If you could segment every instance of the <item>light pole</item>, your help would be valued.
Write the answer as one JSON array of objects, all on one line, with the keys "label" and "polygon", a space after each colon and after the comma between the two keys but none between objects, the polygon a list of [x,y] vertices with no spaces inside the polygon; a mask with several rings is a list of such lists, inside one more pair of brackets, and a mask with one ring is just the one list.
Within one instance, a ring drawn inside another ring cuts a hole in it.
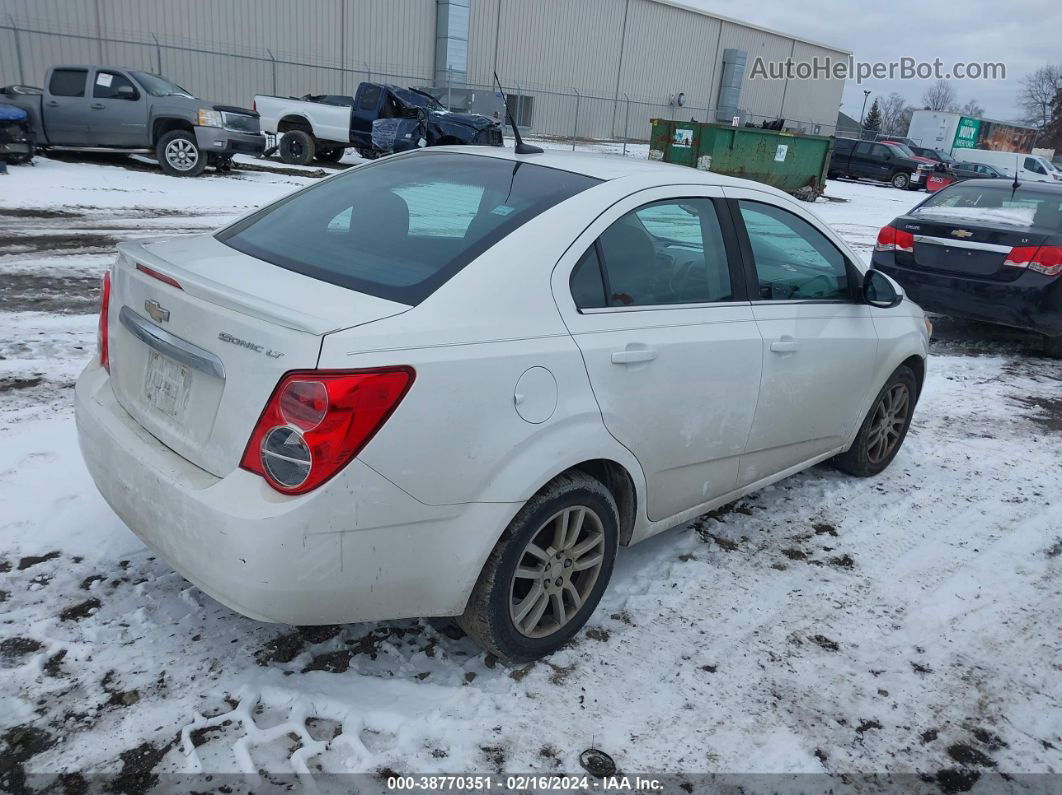
[{"label": "light pole", "polygon": [[864,95],[864,101],[861,112],[860,122],[861,134],[861,138],[864,133],[863,125],[866,106],[867,100],[872,91],[864,89],[863,91]]}]

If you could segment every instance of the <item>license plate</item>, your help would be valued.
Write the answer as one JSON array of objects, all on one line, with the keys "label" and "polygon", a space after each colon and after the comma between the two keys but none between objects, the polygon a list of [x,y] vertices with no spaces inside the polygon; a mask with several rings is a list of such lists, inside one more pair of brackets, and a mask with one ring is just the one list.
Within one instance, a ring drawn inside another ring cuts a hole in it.
[{"label": "license plate", "polygon": [[144,386],[144,395],[149,404],[160,412],[174,419],[182,419],[189,400],[191,388],[191,374],[189,368],[154,351],[150,351],[146,370]]}]

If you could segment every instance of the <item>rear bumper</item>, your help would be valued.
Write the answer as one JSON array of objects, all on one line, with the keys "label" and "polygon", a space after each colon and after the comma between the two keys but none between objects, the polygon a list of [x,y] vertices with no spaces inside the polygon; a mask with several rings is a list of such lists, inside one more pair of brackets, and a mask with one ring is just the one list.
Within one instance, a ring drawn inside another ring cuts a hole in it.
[{"label": "rear bumper", "polygon": [[243,133],[232,131],[225,128],[195,126],[195,132],[197,143],[201,151],[220,155],[243,154],[259,155],[267,148],[264,134]]},{"label": "rear bumper", "polygon": [[897,266],[892,254],[874,252],[871,265],[899,281],[908,296],[927,311],[950,316],[997,324],[1034,331],[1052,336],[1062,335],[1062,277],[1050,277],[1031,271],[1024,272],[1014,281],[1002,282],[925,271]]},{"label": "rear bumper", "polygon": [[80,448],[88,469],[103,497],[127,526],[162,559],[207,594],[240,613],[262,621],[307,625],[460,614],[485,559],[518,506],[497,503],[436,507],[422,505],[357,459],[326,485],[307,495],[292,498],[274,492],[257,476],[240,469],[220,479],[175,454],[140,427],[115,400],[107,373],[93,362],[79,377],[74,395]]}]

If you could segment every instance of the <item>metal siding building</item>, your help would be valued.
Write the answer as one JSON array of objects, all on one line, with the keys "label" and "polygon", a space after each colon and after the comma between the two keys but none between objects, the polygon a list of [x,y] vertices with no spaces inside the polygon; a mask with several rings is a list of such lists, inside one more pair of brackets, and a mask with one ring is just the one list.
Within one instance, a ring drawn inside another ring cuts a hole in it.
[{"label": "metal siding building", "polygon": [[[61,63],[106,63],[159,71],[205,99],[248,106],[254,94],[351,93],[358,82],[368,79],[444,89],[435,72],[437,41],[450,41],[465,68],[456,72],[455,87],[489,92],[495,69],[520,109],[521,121],[538,134],[590,138],[647,138],[650,117],[716,119],[724,49],[738,49],[748,54],[738,107],[745,122],[787,118],[787,128],[832,134],[843,89],[843,80],[759,80],[748,77],[756,57],[774,61],[848,58],[847,52],[695,10],[669,0],[325,0],[61,0],[0,0],[0,84],[22,82],[39,86],[47,67]],[[442,2],[468,11],[453,39],[436,25]],[[671,102],[683,93],[683,107]]]}]

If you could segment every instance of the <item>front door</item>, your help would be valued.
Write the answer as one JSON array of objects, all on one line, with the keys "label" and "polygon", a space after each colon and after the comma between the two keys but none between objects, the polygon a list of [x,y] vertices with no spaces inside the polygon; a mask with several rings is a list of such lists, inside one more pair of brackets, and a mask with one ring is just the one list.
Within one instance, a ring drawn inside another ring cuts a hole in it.
[{"label": "front door", "polygon": [[143,94],[127,76],[117,71],[101,69],[96,71],[92,81],[92,95],[89,118],[89,135],[94,146],[143,147],[149,144],[147,125],[147,107]]},{"label": "front door", "polygon": [[641,191],[616,204],[589,227],[554,270],[553,287],[561,313],[581,352],[607,430],[638,458],[647,481],[647,517],[660,521],[734,490],[741,456],[752,422],[761,369],[761,340],[745,291],[734,230],[719,188],[682,186]]},{"label": "front door", "polygon": [[835,242],[829,238],[795,202],[782,206],[777,198],[760,191],[726,188],[755,272],[752,309],[762,336],[762,380],[755,417],[739,473],[739,485],[749,484],[804,463],[843,445],[859,421],[876,364],[878,336],[867,306],[857,299],[858,273]]}]

